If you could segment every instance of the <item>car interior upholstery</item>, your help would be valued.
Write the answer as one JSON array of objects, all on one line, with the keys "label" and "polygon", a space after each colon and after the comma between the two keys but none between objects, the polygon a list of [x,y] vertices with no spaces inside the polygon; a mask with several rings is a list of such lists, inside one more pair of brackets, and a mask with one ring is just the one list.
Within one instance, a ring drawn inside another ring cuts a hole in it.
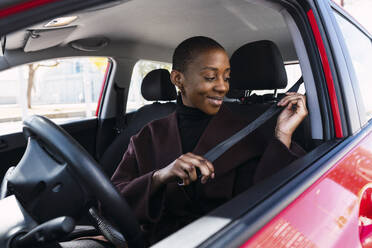
[{"label": "car interior upholstery", "polygon": [[[170,73],[164,69],[157,69],[148,73],[144,78],[142,82],[141,89],[142,96],[148,101],[155,101],[151,104],[145,105],[137,110],[126,123],[119,135],[107,149],[104,153],[100,160],[100,163],[108,176],[111,176],[119,163],[129,143],[131,137],[140,131],[145,125],[154,120],[159,119],[168,115],[174,111],[176,107],[175,101],[177,95],[175,87],[170,80]],[[161,101],[166,101],[163,103],[159,102]]]}]

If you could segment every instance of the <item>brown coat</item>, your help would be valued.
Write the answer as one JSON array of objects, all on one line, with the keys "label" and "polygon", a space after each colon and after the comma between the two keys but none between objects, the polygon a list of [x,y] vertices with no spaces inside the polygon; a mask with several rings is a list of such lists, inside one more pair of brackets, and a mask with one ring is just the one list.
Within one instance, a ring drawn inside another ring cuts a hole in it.
[{"label": "brown coat", "polygon": [[[152,122],[146,126],[136,135],[132,137],[129,146],[112,178],[112,182],[133,209],[139,221],[148,232],[148,241],[152,243],[161,239],[197,218],[230,199],[250,186],[255,182],[267,177],[294,160],[300,155],[304,154],[303,150],[294,144],[289,151],[281,142],[274,138],[269,141],[262,140],[262,130],[257,130],[234,146],[214,162],[215,172],[215,178],[203,185],[198,181],[193,186],[183,187],[179,186],[175,183],[169,183],[156,192],[152,192],[151,182],[154,171],[167,166],[182,154],[182,149],[176,113],[173,113],[166,117]],[[218,114],[212,118],[193,151],[194,154],[203,155],[210,149],[247,125],[247,121],[232,114],[226,107],[222,106]],[[194,190],[189,189],[194,186]]]}]

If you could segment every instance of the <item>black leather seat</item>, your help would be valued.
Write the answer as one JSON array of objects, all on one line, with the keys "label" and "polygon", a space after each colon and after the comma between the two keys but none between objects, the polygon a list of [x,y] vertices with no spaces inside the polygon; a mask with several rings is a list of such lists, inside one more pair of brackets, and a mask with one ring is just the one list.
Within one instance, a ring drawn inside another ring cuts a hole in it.
[{"label": "black leather seat", "polygon": [[[287,84],[287,77],[282,57],[278,48],[273,42],[266,40],[245,44],[234,52],[230,59],[231,69],[229,98],[237,100],[233,102],[227,102],[226,105],[234,112],[242,116],[250,121],[254,120],[273,104],[277,102],[279,95],[276,94],[276,90],[286,88]],[[308,120],[305,120],[297,129],[294,135],[294,140],[307,149],[307,145],[306,141],[309,134],[309,129],[307,126]],[[274,134],[277,116],[275,116],[267,122],[261,127],[265,130],[273,130],[262,134],[264,139],[269,140]],[[259,96],[251,93],[256,90],[272,90],[273,93]]]},{"label": "black leather seat", "polygon": [[[108,176],[112,175],[121,160],[123,155],[127,148],[131,137],[137,133],[148,123],[154,120],[162,118],[168,115],[174,111],[176,107],[175,102],[169,102],[175,100],[177,95],[175,87],[170,80],[170,75],[168,71],[164,69],[157,69],[148,73],[142,81],[141,90],[142,96],[149,101],[154,101],[154,103],[144,106],[137,110],[130,119],[122,133],[119,135],[107,149],[100,160],[100,163]],[[169,101],[165,103],[161,103],[158,101]]]}]

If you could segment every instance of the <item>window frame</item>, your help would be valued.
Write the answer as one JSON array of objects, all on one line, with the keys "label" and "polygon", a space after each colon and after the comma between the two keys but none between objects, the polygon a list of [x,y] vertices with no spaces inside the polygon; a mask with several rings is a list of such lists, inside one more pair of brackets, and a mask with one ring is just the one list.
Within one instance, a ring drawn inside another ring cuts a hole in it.
[{"label": "window frame", "polygon": [[[341,7],[333,1],[329,0],[329,15],[332,21],[332,24],[335,30],[336,34],[340,47],[345,65],[346,76],[343,75],[343,80],[348,80],[353,92],[353,97],[356,104],[360,125],[358,130],[352,130],[353,135],[362,128],[368,124],[368,120],[366,116],[365,105],[363,102],[358,81],[351,57],[350,52],[345,42],[344,36],[340,26],[336,18],[335,14],[337,14],[352,25],[363,34],[372,42],[372,37],[364,27],[359,23],[348,13]],[[345,97],[352,97],[348,92],[344,92]],[[340,70],[338,74],[343,74]],[[348,117],[352,119],[352,116]],[[344,85],[348,83],[347,81]]]},{"label": "window frame", "polygon": [[[345,11],[338,7],[337,9],[333,7],[334,15],[338,14],[340,18],[344,18],[342,19],[347,22],[359,31],[361,35],[362,35],[369,40],[372,50],[372,36],[368,33],[369,32],[362,27],[356,20]],[[350,68],[347,69],[349,69],[349,73],[351,73],[353,78],[352,83],[355,87],[355,88],[360,89],[360,86],[357,74],[354,67],[354,63],[351,56],[351,52],[348,47],[344,39],[343,40],[343,48],[346,50],[343,52],[347,53],[345,56]],[[359,92],[358,96],[360,109],[363,109],[363,113],[361,110],[360,113],[361,117],[365,118],[364,124],[366,124],[370,119],[371,121],[372,117],[368,118],[366,114],[366,110],[365,105],[361,91],[359,89],[358,93]],[[335,18],[338,27],[343,38],[343,32],[338,21],[336,19],[336,15]]]},{"label": "window frame", "polygon": [[94,116],[99,119],[101,117],[103,110],[104,103],[105,101],[105,97],[109,87],[110,81],[112,80],[112,76],[114,73],[115,64],[115,60],[111,57],[105,57],[108,59],[108,63],[106,68],[105,75],[104,75],[100,91],[97,104],[96,111]]}]

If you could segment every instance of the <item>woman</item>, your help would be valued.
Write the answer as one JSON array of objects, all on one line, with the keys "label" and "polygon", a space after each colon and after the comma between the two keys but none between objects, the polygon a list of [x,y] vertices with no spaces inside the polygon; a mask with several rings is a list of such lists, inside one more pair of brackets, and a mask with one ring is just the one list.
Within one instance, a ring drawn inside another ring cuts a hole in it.
[{"label": "woman", "polygon": [[[259,132],[255,132],[234,146],[212,164],[201,156],[207,151],[247,125],[246,121],[232,114],[223,104],[223,99],[229,89],[230,64],[228,56],[222,46],[212,39],[198,36],[190,38],[182,42],[175,50],[173,57],[173,69],[171,73],[171,80],[180,91],[177,110],[165,118],[151,122],[132,138],[123,159],[112,178],[114,184],[132,207],[147,236],[149,245],[163,238],[230,199],[250,186],[290,163],[304,152],[290,140],[294,131],[307,114],[305,96],[295,93],[289,94],[278,103],[279,106],[286,106],[278,118],[274,137],[268,144],[262,141]],[[202,176],[198,181],[197,168]],[[181,179],[184,186],[178,185]],[[273,164],[276,168],[272,169]]]}]

